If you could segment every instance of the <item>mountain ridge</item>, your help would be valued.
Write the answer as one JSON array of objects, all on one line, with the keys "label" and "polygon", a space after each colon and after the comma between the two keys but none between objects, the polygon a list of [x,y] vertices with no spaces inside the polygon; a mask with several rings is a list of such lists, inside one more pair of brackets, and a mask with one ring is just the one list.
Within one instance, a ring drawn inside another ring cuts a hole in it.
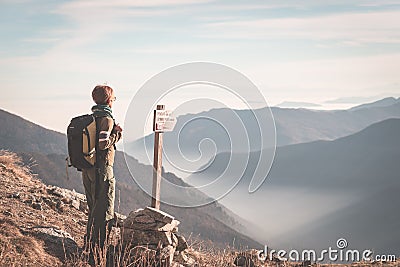
[{"label": "mountain ridge", "polygon": [[[3,125],[0,129],[0,142],[3,149],[8,149],[14,151],[28,151],[45,153],[49,154],[54,153],[58,154],[67,153],[65,134],[45,128],[27,120],[20,116],[16,115],[4,110],[0,109],[0,125]],[[46,142],[42,142],[45,138]]]},{"label": "mountain ridge", "polygon": [[[394,104],[386,106],[374,106],[373,102],[361,108],[344,110],[321,110],[299,109],[272,107],[271,110],[274,117],[276,129],[276,143],[278,147],[291,144],[304,143],[319,140],[332,140],[355,133],[372,124],[390,118],[400,118],[400,103],[396,100]],[[183,134],[179,131],[165,132],[163,139],[165,151],[172,160],[182,160],[182,154],[195,158],[213,153],[216,148],[217,153],[230,151],[231,147],[229,142],[231,133],[226,134],[222,126],[213,122],[214,121],[231,124],[232,118],[227,118],[227,109],[222,108],[204,112],[179,116],[175,128],[184,130],[191,124],[190,129]],[[242,121],[250,141],[249,147],[245,141],[232,148],[234,152],[258,151],[262,146],[259,133],[253,133],[253,129],[258,129],[258,125],[250,111],[246,110],[233,110],[233,115],[237,115]],[[153,133],[138,140],[124,144],[124,151],[143,162],[148,163],[147,153],[151,153],[153,142]],[[203,147],[202,153],[199,153],[199,143],[205,139],[210,139],[219,146]],[[180,173],[174,167],[166,164],[165,167],[183,177],[184,173]],[[261,108],[253,112],[262,112]],[[212,118],[202,120],[201,117]],[[142,147],[145,140],[146,148]],[[244,137],[237,136],[236,139]],[[193,120],[197,116],[199,119]]]}]

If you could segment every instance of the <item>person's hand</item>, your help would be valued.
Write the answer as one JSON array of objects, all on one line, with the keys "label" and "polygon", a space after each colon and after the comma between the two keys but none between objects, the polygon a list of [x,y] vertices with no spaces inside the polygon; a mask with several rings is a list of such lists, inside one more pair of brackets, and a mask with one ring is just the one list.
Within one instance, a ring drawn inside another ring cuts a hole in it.
[{"label": "person's hand", "polygon": [[123,130],[120,126],[119,124],[116,124],[114,128],[115,131],[118,132],[122,132]]}]

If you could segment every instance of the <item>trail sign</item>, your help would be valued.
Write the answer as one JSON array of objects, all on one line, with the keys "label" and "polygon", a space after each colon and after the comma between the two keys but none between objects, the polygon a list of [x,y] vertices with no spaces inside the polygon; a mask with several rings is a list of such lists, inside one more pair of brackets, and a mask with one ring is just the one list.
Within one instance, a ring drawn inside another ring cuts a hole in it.
[{"label": "trail sign", "polygon": [[154,137],[154,151],[153,174],[152,197],[152,201],[151,206],[156,209],[160,210],[160,188],[161,184],[162,164],[162,149],[163,139],[162,133],[165,131],[172,131],[176,123],[176,119],[172,115],[172,111],[166,110],[164,105],[157,105],[157,107],[154,111],[153,125]]},{"label": "trail sign", "polygon": [[154,110],[154,114],[153,131],[158,132],[172,131],[176,123],[176,118],[172,116],[172,111],[170,110]]}]

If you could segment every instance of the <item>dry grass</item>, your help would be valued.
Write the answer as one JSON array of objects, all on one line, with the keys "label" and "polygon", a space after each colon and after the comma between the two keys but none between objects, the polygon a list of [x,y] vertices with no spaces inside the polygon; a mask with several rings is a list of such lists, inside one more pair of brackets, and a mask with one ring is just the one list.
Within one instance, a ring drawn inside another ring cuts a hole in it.
[{"label": "dry grass", "polygon": [[[62,254],[63,249],[58,247],[51,247],[51,243],[46,243],[46,240],[36,235],[34,230],[36,226],[49,227],[53,227],[70,232],[75,236],[80,236],[84,227],[76,222],[86,215],[67,206],[63,213],[57,211],[49,207],[43,200],[45,197],[49,198],[45,185],[35,178],[31,173],[28,167],[23,165],[22,160],[14,153],[0,149],[0,266],[61,266],[63,259]],[[42,209],[38,210],[32,207],[33,199],[42,205]]]},{"label": "dry grass", "polygon": [[[157,252],[145,246],[140,246],[130,247],[129,245],[125,247],[122,246],[123,240],[119,240],[116,246],[110,244],[116,242],[114,241],[106,243],[104,250],[95,249],[95,266],[103,267],[107,266],[124,267],[142,267],[157,266],[157,267],[170,266],[163,261],[157,256]],[[196,261],[196,266],[222,267],[235,266],[233,263],[237,255],[241,252],[229,247],[229,246],[224,249],[214,247],[212,243],[197,240],[190,244],[189,243],[189,248],[185,250],[184,255],[193,259]],[[68,259],[65,265],[69,267],[76,266],[82,267],[87,266],[88,258],[88,252],[83,251],[75,254]],[[113,263],[109,265],[111,261]]]},{"label": "dry grass", "polygon": [[23,179],[30,179],[32,175],[30,171],[29,167],[25,166],[24,165],[20,157],[18,157],[15,153],[5,150],[0,150],[0,168],[2,168]]},{"label": "dry grass", "polygon": [[0,266],[53,266],[57,265],[57,259],[48,255],[43,248],[43,244],[40,244],[34,237],[28,236],[23,235],[16,225],[9,221],[0,220]]}]

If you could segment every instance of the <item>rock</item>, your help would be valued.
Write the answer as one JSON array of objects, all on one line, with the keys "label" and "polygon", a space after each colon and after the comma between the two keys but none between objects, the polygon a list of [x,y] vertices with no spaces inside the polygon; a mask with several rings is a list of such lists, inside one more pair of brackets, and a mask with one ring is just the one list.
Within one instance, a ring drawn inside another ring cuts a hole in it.
[{"label": "rock", "polygon": [[73,200],[71,200],[70,205],[75,208],[75,209],[80,210],[80,201],[75,199]]},{"label": "rock", "polygon": [[47,234],[47,235],[55,237],[59,237],[69,239],[74,240],[72,236],[67,232],[57,228],[51,227],[38,226],[36,227],[31,228],[32,231],[39,233]]},{"label": "rock", "polygon": [[[244,266],[248,267],[259,266],[264,266],[264,263],[266,262],[261,261],[258,256],[260,252],[254,249],[250,249],[250,250],[243,251],[238,253],[236,252],[233,253],[236,255],[234,262],[235,265],[238,266]],[[280,264],[276,265],[277,266]]]},{"label": "rock", "polygon": [[157,221],[161,221],[167,223],[171,223],[174,218],[174,217],[160,210],[150,207],[146,207],[143,211],[143,213],[148,215],[152,217]]},{"label": "rock", "polygon": [[49,185],[48,190],[49,193],[62,198],[66,197],[66,193],[65,192],[62,188],[55,186],[50,186]]},{"label": "rock", "polygon": [[175,261],[183,266],[188,267],[193,267],[197,265],[196,260],[191,257],[187,255],[186,254],[185,252],[181,251],[182,252],[175,253],[174,257],[174,261]]},{"label": "rock", "polygon": [[37,202],[33,203],[32,204],[32,208],[37,209],[35,210],[40,210],[41,211],[43,209],[41,203],[35,203]]},{"label": "rock", "polygon": [[114,216],[115,224],[116,227],[120,227],[123,226],[125,219],[126,221],[127,216],[124,215],[116,212],[114,212]]},{"label": "rock", "polygon": [[78,246],[71,235],[67,232],[53,227],[38,226],[34,227],[25,229],[21,229],[22,231],[35,236],[44,242],[46,247],[51,247],[55,253],[60,253],[60,255],[64,255],[67,257],[78,251]]},{"label": "rock", "polygon": [[176,246],[178,242],[177,238],[173,235],[172,231],[179,223],[179,221],[174,219],[172,216],[162,211],[147,207],[147,208],[138,210],[131,212],[124,222],[124,240],[132,245],[149,245],[156,246],[160,243],[165,246],[172,245]]},{"label": "rock", "polygon": [[35,197],[36,196],[30,195],[30,199],[25,200],[24,202],[30,204],[35,203],[33,202],[38,202]]},{"label": "rock", "polygon": [[250,267],[255,267],[255,265],[252,259],[249,257],[243,255],[239,255],[235,258],[234,262],[235,266]]},{"label": "rock", "polygon": [[133,218],[133,222],[141,224],[151,224],[156,222],[155,219],[148,215],[144,214],[140,214],[138,215]]},{"label": "rock", "polygon": [[158,228],[159,231],[169,231],[174,232],[178,230],[175,230],[180,223],[179,221],[174,219],[175,220],[173,220],[169,223],[164,225],[164,226]]},{"label": "rock", "polygon": [[131,212],[124,222],[124,228],[129,228],[139,230],[167,231],[171,231],[178,226],[180,222],[174,219],[174,217],[162,211],[154,209],[150,207],[146,207],[145,209],[139,209],[133,212]]},{"label": "rock", "polygon": [[55,186],[47,186],[47,192],[62,199],[68,199],[73,200],[86,201],[86,198],[84,194],[78,193],[74,190],[70,190],[62,188]]},{"label": "rock", "polygon": [[[66,197],[62,198],[61,201],[65,204],[72,204],[72,201],[77,201],[75,200],[71,200],[70,198]],[[78,202],[79,204],[79,201]]]},{"label": "rock", "polygon": [[84,194],[77,193],[75,190],[70,190],[62,188],[55,186],[47,186],[47,192],[56,197],[50,197],[52,201],[47,201],[46,204],[47,204],[53,209],[62,212],[66,209],[64,205],[68,205],[68,204],[72,207],[78,210],[85,212],[87,212],[87,209],[86,198]]},{"label": "rock", "polygon": [[175,233],[171,232],[169,233],[171,233],[171,237],[172,245],[176,248],[178,244],[178,239]]},{"label": "rock", "polygon": [[172,245],[172,233],[168,232],[150,231],[132,230],[134,229],[125,228],[123,234],[124,241],[128,243],[130,245],[136,246],[137,245],[149,245],[157,247],[160,243],[163,245]]},{"label": "rock", "polygon": [[60,200],[58,200],[56,204],[56,208],[61,212],[63,212],[65,208],[63,202]]},{"label": "rock", "polygon": [[177,237],[177,245],[176,250],[180,252],[180,251],[184,251],[185,250],[189,247],[188,246],[186,239],[182,236],[177,234],[173,234]]},{"label": "rock", "polygon": [[[128,217],[123,222],[123,246],[128,249],[134,247],[144,247],[153,250],[157,252],[156,259],[157,263],[156,266],[197,266],[196,260],[183,253],[189,247],[184,237],[177,234],[178,226],[180,222],[170,215],[162,211],[147,207],[144,209],[139,209],[130,213]],[[151,264],[142,266],[152,266]]]},{"label": "rock", "polygon": [[13,217],[14,216],[13,213],[9,212],[11,211],[6,210],[2,212],[5,216]]},{"label": "rock", "polygon": [[18,192],[8,195],[8,198],[11,198],[20,199],[20,192]]},{"label": "rock", "polygon": [[48,205],[51,209],[56,210],[57,202],[50,198],[44,197],[43,199],[44,203]]}]

